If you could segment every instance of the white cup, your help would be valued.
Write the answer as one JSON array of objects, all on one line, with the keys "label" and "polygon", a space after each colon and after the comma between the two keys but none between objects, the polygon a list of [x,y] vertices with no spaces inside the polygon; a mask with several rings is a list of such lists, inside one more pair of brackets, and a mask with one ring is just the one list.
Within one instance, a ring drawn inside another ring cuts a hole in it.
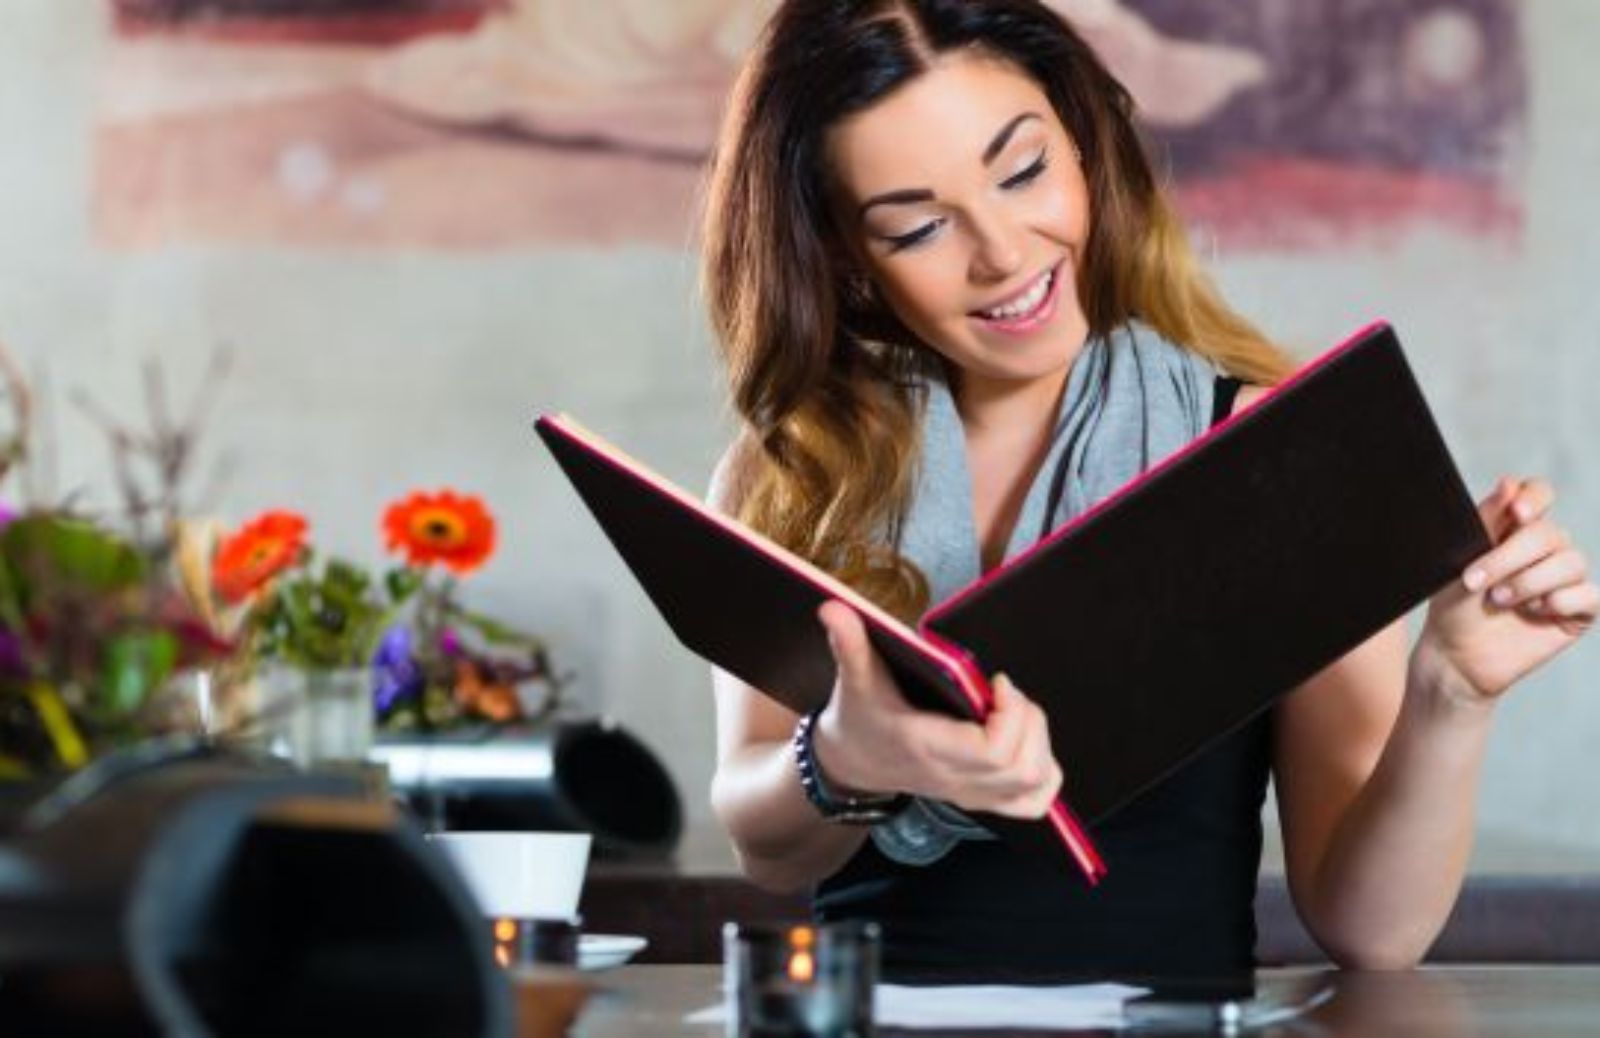
[{"label": "white cup", "polygon": [[586,833],[546,832],[454,832],[431,834],[427,838],[442,849],[456,867],[486,915],[494,918],[535,919],[575,919],[591,844],[591,836]]}]

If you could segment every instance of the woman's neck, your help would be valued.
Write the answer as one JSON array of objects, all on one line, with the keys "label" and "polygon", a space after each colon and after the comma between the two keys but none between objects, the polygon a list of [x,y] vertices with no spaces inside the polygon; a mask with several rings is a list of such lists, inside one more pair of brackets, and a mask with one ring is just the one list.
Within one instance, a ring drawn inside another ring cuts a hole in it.
[{"label": "woman's neck", "polygon": [[1018,382],[979,379],[963,376],[953,390],[956,407],[969,434],[988,436],[1014,434],[1048,424],[1057,409],[1066,380],[1064,371],[1061,376]]},{"label": "woman's neck", "polygon": [[969,438],[1008,440],[1018,438],[1032,438],[1052,428],[1073,365],[1069,363],[1058,370],[1033,379],[1017,380],[984,378],[965,371],[952,372],[951,388],[953,400]]}]

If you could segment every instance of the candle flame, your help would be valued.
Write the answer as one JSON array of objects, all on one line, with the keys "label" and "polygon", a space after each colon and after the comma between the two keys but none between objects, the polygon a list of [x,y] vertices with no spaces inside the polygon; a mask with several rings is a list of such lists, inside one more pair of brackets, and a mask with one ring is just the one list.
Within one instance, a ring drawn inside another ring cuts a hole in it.
[{"label": "candle flame", "polygon": [[517,925],[513,919],[502,918],[495,921],[494,926],[494,936],[497,941],[504,942],[511,942],[516,938],[517,930]]},{"label": "candle flame", "polygon": [[497,962],[502,968],[509,968],[511,964],[511,951],[504,944],[494,946],[494,955]]},{"label": "candle flame", "polygon": [[815,965],[813,955],[808,950],[796,950],[790,958],[788,966],[788,974],[791,979],[798,982],[810,982],[815,976]]}]

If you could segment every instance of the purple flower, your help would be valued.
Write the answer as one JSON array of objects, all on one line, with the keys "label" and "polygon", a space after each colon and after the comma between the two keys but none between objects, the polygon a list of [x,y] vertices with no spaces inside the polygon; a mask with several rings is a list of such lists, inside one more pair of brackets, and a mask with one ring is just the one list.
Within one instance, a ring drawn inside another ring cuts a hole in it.
[{"label": "purple flower", "polygon": [[17,512],[0,502],[0,529],[3,529],[17,518]]},{"label": "purple flower", "polygon": [[387,714],[397,703],[420,694],[425,684],[424,676],[413,655],[411,633],[408,627],[396,624],[385,633],[372,660],[374,683],[374,704],[380,714]]},{"label": "purple flower", "polygon": [[12,631],[0,627],[0,675],[15,677],[26,675],[28,671],[27,661],[24,657],[21,639]]}]

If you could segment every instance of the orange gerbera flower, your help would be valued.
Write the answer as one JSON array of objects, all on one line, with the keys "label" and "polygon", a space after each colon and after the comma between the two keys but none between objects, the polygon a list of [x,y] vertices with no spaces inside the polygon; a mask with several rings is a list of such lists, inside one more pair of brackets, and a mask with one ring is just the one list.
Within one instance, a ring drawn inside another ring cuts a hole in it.
[{"label": "orange gerbera flower", "polygon": [[454,494],[448,490],[432,494],[417,492],[389,506],[383,517],[383,527],[388,550],[404,555],[409,564],[421,566],[442,564],[457,574],[465,574],[480,567],[492,554],[495,544],[495,522],[478,497]]},{"label": "orange gerbera flower", "polygon": [[238,532],[220,541],[213,563],[212,584],[220,596],[228,602],[239,602],[251,595],[284,569],[296,562],[304,550],[308,522],[298,513],[273,509],[246,523]]}]

